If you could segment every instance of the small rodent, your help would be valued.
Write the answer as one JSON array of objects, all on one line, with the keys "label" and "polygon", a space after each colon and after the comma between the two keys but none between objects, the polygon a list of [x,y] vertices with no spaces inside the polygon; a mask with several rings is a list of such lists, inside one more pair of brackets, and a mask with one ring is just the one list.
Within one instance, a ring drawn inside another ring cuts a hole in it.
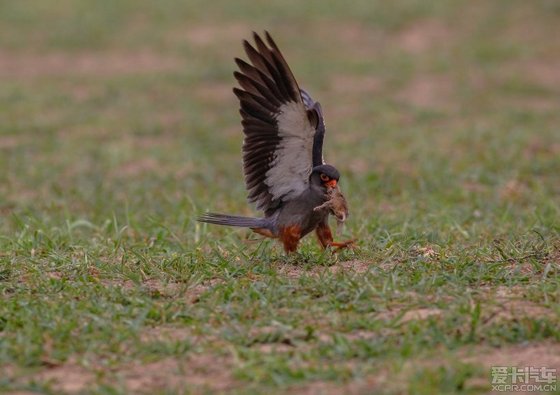
[{"label": "small rodent", "polygon": [[349,214],[348,210],[348,206],[345,198],[338,186],[334,188],[329,189],[327,193],[328,197],[327,201],[321,205],[314,208],[314,212],[323,209],[328,208],[330,212],[336,219],[339,227],[341,227],[347,218]]}]

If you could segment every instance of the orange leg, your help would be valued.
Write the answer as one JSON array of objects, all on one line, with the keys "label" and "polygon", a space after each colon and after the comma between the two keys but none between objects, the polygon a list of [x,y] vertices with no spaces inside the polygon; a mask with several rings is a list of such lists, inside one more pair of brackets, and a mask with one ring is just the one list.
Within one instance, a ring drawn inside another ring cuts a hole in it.
[{"label": "orange leg", "polygon": [[287,253],[295,252],[297,249],[299,241],[301,238],[301,228],[296,225],[288,226],[280,228],[280,233],[279,237],[283,244],[284,248]]},{"label": "orange leg", "polygon": [[272,238],[276,238],[276,237],[269,229],[263,228],[251,228],[254,232],[262,235],[266,237]]},{"label": "orange leg", "polygon": [[334,242],[331,230],[327,223],[321,223],[316,229],[316,233],[318,237],[320,243],[323,248],[332,247],[336,247],[335,251],[351,246],[354,242],[354,240],[350,240],[343,242]]}]

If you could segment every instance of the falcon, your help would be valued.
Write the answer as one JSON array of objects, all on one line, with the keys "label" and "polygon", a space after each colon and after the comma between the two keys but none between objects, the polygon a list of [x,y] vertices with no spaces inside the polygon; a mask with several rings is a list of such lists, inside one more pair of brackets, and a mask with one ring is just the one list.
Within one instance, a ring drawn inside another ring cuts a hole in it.
[{"label": "falcon", "polygon": [[[254,32],[254,46],[244,39],[243,44],[249,63],[236,57],[235,61],[239,69],[233,74],[240,85],[232,90],[239,100],[244,135],[243,148],[243,168],[249,203],[256,203],[256,208],[264,212],[264,217],[258,218],[212,213],[207,213],[198,218],[199,222],[249,228],[261,235],[280,240],[287,254],[296,251],[301,238],[314,230],[322,247],[340,249],[350,246],[353,241],[335,242],[327,220],[330,214],[345,218],[348,214],[344,198],[339,189],[340,173],[335,167],[324,162],[322,149],[325,132],[325,125],[320,104],[314,101],[306,91],[300,89],[285,59],[268,32],[265,32],[264,39]],[[342,204],[329,204],[332,195],[343,200]],[[343,207],[344,212],[334,212],[334,206]]]}]

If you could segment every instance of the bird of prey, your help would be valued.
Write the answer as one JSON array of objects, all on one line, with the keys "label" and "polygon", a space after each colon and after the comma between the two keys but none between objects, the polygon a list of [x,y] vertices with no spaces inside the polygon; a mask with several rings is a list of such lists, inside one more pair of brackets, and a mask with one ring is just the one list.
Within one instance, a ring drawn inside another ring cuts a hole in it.
[{"label": "bird of prey", "polygon": [[[350,246],[353,241],[335,242],[328,222],[329,213],[345,219],[347,215],[346,202],[338,187],[340,175],[336,168],[324,162],[322,151],[325,127],[321,106],[306,92],[299,87],[285,59],[268,32],[265,32],[264,39],[254,32],[254,46],[245,40],[243,44],[249,63],[236,57],[235,61],[240,70],[233,73],[241,87],[232,89],[239,100],[244,135],[243,148],[243,167],[249,202],[255,203],[257,208],[265,213],[261,218],[247,217],[213,213],[205,214],[197,219],[207,223],[250,228],[255,232],[264,236],[279,239],[287,253],[296,251],[301,238],[315,230],[322,248],[332,247],[336,250]],[[343,204],[328,204],[332,196]],[[343,212],[335,212],[335,207],[343,207]]]}]

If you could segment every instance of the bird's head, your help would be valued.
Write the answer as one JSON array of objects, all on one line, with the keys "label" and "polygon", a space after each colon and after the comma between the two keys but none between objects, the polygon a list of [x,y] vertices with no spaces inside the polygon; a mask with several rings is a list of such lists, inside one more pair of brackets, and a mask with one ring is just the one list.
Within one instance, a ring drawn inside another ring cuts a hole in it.
[{"label": "bird's head", "polygon": [[320,186],[327,190],[331,189],[336,188],[338,182],[340,177],[340,174],[336,168],[330,165],[324,164],[323,165],[315,166],[312,170],[310,177],[310,184]]}]

